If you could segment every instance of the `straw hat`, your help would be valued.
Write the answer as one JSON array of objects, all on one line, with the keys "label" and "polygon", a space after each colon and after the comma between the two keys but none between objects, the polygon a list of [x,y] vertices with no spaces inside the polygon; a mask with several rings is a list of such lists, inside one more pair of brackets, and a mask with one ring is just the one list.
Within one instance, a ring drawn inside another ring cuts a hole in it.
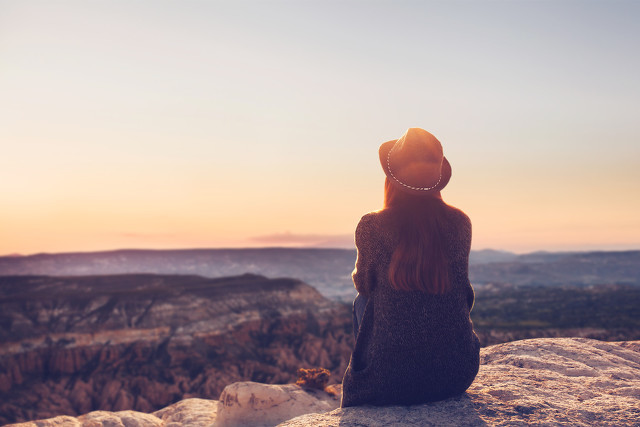
[{"label": "straw hat", "polygon": [[443,152],[441,143],[432,134],[421,128],[409,128],[403,136],[396,140],[392,140],[382,144],[379,149],[380,162],[384,171],[391,183],[401,190],[414,194],[428,195],[439,191],[447,185],[451,176],[451,167]]}]

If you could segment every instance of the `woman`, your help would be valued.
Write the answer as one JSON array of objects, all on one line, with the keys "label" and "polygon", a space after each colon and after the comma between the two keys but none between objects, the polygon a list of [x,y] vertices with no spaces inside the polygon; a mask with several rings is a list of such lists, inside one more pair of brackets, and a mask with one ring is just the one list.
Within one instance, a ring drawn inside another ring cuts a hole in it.
[{"label": "woman", "polygon": [[470,317],[474,296],[468,277],[468,262],[471,240],[471,222],[462,211],[443,203],[440,193],[451,177],[451,166],[443,155],[441,143],[424,129],[411,128],[399,139],[386,142],[379,149],[380,160],[386,175],[384,209],[364,215],[356,228],[355,237],[358,253],[353,280],[359,294],[354,303],[354,329],[356,344],[343,380],[342,407],[370,404],[375,405],[414,404],[440,400],[463,393],[471,384],[479,369],[479,341],[474,331]]}]

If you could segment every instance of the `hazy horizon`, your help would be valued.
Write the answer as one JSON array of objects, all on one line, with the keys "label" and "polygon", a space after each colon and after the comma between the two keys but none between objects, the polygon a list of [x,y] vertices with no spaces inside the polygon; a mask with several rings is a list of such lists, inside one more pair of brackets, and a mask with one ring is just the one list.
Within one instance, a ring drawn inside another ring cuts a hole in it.
[{"label": "hazy horizon", "polygon": [[[44,251],[29,253],[16,253],[18,252],[0,254],[0,257],[22,257],[47,254],[50,255],[63,254],[86,253],[114,252],[121,251],[173,251],[206,250],[232,250],[255,249],[321,249],[356,250],[355,245],[350,247],[346,246],[329,246],[317,245],[315,246],[273,245],[271,246],[239,246],[213,247],[161,247],[157,248],[129,247],[110,248],[95,250],[75,250],[55,252]],[[640,251],[640,247],[631,247],[626,249],[606,249],[598,248],[553,250],[541,249],[519,252],[496,248],[484,248],[472,249],[472,252],[494,251],[519,255],[523,255],[537,253],[578,253],[601,252],[619,252]]]},{"label": "hazy horizon", "polygon": [[384,177],[378,158],[378,145],[403,134],[408,127],[423,127],[441,141],[454,172],[442,198],[468,214],[473,224],[473,248],[500,248],[518,253],[540,250],[626,250],[640,247],[640,133],[637,114],[640,91],[640,57],[635,53],[640,42],[640,3],[631,1],[398,1],[394,2],[326,1],[114,1],[105,2],[0,0],[0,197],[0,253],[92,251],[123,247],[174,248],[348,243],[362,214],[381,208]]}]

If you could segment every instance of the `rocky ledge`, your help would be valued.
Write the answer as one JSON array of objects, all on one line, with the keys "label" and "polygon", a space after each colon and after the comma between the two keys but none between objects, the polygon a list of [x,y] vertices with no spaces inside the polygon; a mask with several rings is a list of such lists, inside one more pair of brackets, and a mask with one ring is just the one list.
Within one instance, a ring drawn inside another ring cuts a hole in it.
[{"label": "rocky ledge", "polygon": [[307,392],[294,385],[269,385],[254,383],[236,383],[227,387],[219,400],[187,399],[151,414],[130,411],[114,412],[96,411],[77,418],[61,417],[13,425],[22,427],[77,426],[150,426],[275,425],[293,427],[314,425],[331,426],[405,426],[450,425],[494,426],[540,424],[584,426],[599,425],[640,425],[640,341],[612,343],[580,338],[555,338],[517,341],[481,349],[482,365],[475,381],[465,395],[439,402],[412,406],[337,408],[339,388],[333,390],[338,396],[329,397],[319,392]]}]

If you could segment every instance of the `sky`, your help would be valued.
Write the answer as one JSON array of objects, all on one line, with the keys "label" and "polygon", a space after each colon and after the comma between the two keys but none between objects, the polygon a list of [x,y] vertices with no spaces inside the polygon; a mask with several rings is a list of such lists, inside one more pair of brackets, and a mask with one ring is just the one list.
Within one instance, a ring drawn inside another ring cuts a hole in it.
[{"label": "sky", "polygon": [[442,195],[446,202],[467,212],[473,223],[473,249],[493,248],[514,251],[609,250],[640,249],[640,34],[640,3],[631,1],[266,1],[52,1],[0,0],[0,255],[103,250],[123,248],[189,248],[308,245],[353,246],[353,231],[362,214],[382,208],[384,175],[378,159],[378,145],[402,135],[410,126],[426,128],[440,140],[454,173]]}]

